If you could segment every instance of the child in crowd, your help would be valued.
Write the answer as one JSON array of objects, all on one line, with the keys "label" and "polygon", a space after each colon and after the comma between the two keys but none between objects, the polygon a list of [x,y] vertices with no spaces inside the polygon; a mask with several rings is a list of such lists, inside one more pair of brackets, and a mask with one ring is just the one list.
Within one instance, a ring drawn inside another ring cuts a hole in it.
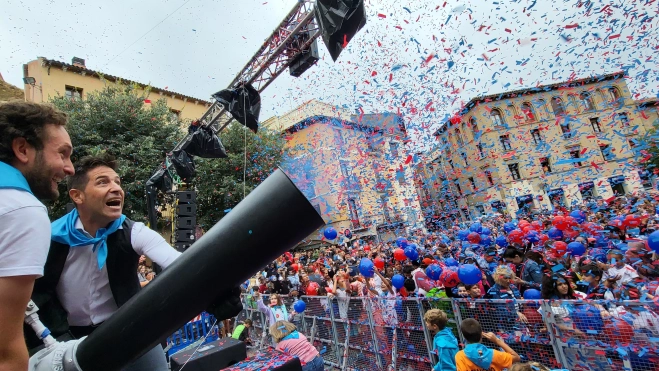
[{"label": "child in crowd", "polygon": [[243,324],[237,326],[232,335],[232,338],[235,339],[251,344],[251,340],[249,336],[249,329],[251,328],[252,324],[252,320],[250,319],[246,319],[243,323]]},{"label": "child in crowd", "polygon": [[302,371],[324,371],[324,366],[323,359],[317,350],[307,339],[304,335],[298,332],[295,325],[287,321],[276,321],[269,329],[270,333],[275,341],[277,350],[285,352],[299,358],[302,364]]},{"label": "child in crowd", "polygon": [[434,371],[456,371],[455,357],[459,350],[458,343],[456,338],[449,328],[445,328],[448,321],[446,313],[438,309],[430,309],[424,316],[424,320],[429,331],[434,334],[433,351],[437,353],[439,361],[433,368]]},{"label": "child in crowd", "polygon": [[[512,364],[520,361],[519,355],[502,340],[491,332],[483,333],[479,322],[471,317],[462,321],[460,328],[467,343],[464,350],[458,352],[455,357],[457,371],[480,371],[484,370],[493,371],[501,371],[512,366]],[[483,337],[504,350],[504,352],[496,350],[490,349],[481,343]]]}]

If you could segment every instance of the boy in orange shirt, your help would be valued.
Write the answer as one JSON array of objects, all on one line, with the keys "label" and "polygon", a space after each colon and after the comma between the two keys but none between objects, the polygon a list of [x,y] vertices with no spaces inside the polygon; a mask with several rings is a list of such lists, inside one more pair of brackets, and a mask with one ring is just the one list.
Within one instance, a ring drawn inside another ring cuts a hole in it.
[{"label": "boy in orange shirt", "polygon": [[[469,318],[462,321],[460,327],[467,344],[463,350],[458,352],[455,357],[457,371],[502,371],[503,369],[511,367],[512,364],[520,361],[520,356],[502,340],[492,333],[483,333],[480,324],[477,320]],[[487,348],[486,346],[480,343],[483,338],[487,339],[503,349],[504,352]]]}]

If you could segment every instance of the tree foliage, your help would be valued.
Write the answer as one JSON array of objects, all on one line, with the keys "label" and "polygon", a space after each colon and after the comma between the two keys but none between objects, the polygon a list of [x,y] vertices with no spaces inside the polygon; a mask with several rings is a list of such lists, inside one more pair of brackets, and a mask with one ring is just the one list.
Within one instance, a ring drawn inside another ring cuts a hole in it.
[{"label": "tree foliage", "polygon": [[[87,93],[84,100],[72,100],[61,96],[53,99],[52,103],[69,116],[67,127],[74,149],[72,158],[74,162],[84,156],[105,153],[115,156],[119,161],[118,172],[122,179],[122,186],[125,192],[124,214],[135,221],[146,221],[147,210],[146,206],[145,183],[150,177],[155,169],[164,159],[166,152],[171,150],[183,134],[180,125],[171,119],[170,111],[164,99],[145,105],[145,98],[149,92],[140,93],[131,85],[106,86],[102,91]],[[70,202],[65,187],[61,186],[59,199],[51,205],[51,216],[56,219],[65,213],[65,205]]]},{"label": "tree foliage", "polygon": [[205,229],[209,228],[225,215],[243,199],[243,194],[248,194],[278,167],[287,153],[284,147],[285,141],[279,133],[265,129],[260,129],[258,134],[253,133],[240,124],[234,123],[221,133],[220,137],[229,157],[222,159],[206,159],[194,158],[197,166],[197,176],[194,181],[198,192],[197,200],[198,206],[197,222]]}]

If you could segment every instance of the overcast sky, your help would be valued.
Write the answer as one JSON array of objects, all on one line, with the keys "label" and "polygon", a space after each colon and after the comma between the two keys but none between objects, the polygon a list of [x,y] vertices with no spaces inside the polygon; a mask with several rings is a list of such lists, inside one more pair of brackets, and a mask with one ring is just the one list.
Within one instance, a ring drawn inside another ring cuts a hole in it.
[{"label": "overcast sky", "polygon": [[[430,135],[444,118],[473,97],[628,69],[628,85],[637,99],[656,96],[659,90],[657,67],[659,2],[651,0],[602,1],[488,0],[366,0],[368,22],[336,62],[332,62],[322,44],[320,48],[323,59],[303,76],[296,79],[284,74],[263,93],[262,120],[287,111],[313,98],[354,110],[360,107],[366,112],[401,111],[409,122],[412,133],[420,146],[430,142]],[[23,88],[21,65],[40,56],[69,62],[74,55],[86,59],[88,68],[208,100],[211,94],[226,87],[292,7],[297,0],[223,1],[181,0],[103,1],[74,2],[63,0],[5,0],[0,13],[0,72],[9,82]]]}]

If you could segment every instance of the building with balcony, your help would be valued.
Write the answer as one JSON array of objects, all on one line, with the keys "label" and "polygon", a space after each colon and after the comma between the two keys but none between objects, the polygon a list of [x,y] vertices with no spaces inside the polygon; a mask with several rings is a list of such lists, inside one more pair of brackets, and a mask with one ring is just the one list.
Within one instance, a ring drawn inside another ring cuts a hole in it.
[{"label": "building with balcony", "polygon": [[[355,115],[331,105],[312,100],[284,115],[264,121],[261,126],[280,131],[285,136],[291,156],[282,166],[327,222],[342,234],[348,229],[355,238],[370,237],[388,241],[414,228],[423,228],[423,219],[413,180],[412,157],[407,148],[407,135],[402,117],[390,113]],[[321,234],[317,231],[310,239],[319,239]]]},{"label": "building with balcony", "polygon": [[435,134],[437,145],[429,155],[430,160],[417,170],[416,178],[427,191],[419,197],[435,200],[431,204],[434,217],[446,217],[454,204],[464,219],[495,212],[516,215],[519,210],[529,212],[551,208],[556,204],[569,206],[579,204],[585,199],[604,198],[638,192],[651,186],[648,177],[637,169],[635,147],[639,146],[639,140],[658,120],[656,100],[638,102],[633,100],[622,72],[474,98],[460,111],[444,122]]},{"label": "building with balcony", "polygon": [[105,86],[119,84],[128,84],[135,85],[139,94],[149,89],[149,93],[145,98],[145,103],[165,98],[173,118],[180,120],[194,120],[200,118],[210,106],[210,102],[178,93],[95,71],[87,68],[83,59],[73,57],[71,64],[40,57],[23,65],[23,73],[25,100],[32,102],[46,102],[50,99],[57,96],[65,96],[74,99],[84,99],[89,92],[102,90]]}]

